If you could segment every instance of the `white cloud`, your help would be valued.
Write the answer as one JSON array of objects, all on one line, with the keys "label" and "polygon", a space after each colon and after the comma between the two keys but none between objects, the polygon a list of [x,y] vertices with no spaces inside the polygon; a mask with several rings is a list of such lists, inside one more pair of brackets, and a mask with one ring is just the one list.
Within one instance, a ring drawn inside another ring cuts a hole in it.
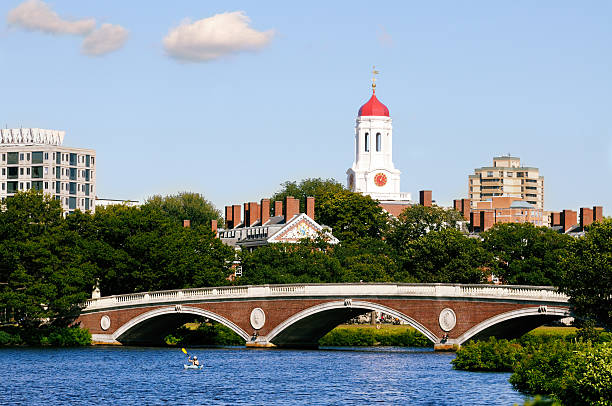
[{"label": "white cloud", "polygon": [[177,27],[171,29],[163,40],[164,47],[169,56],[180,60],[194,62],[214,60],[230,54],[245,51],[255,51],[261,49],[269,43],[274,35],[274,30],[261,32],[249,27],[250,19],[243,11],[237,11],[219,14],[193,22],[186,20]]},{"label": "white cloud", "polygon": [[19,26],[26,29],[36,31],[41,31],[53,34],[62,34],[85,35],[92,31],[95,28],[96,20],[91,18],[71,21],[60,18],[48,5],[41,0],[27,0],[8,13],[7,20],[10,25]]},{"label": "white cloud", "polygon": [[87,55],[96,56],[106,54],[114,51],[122,47],[128,39],[128,31],[120,25],[106,24],[102,24],[100,28],[92,32],[83,40],[82,47],[82,52]]}]

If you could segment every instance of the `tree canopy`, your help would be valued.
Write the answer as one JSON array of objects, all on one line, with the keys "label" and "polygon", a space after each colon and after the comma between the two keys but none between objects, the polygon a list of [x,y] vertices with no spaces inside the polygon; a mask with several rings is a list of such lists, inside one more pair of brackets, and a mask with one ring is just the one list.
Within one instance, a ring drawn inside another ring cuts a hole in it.
[{"label": "tree canopy", "polygon": [[220,212],[216,209],[212,203],[205,199],[202,194],[190,192],[181,192],[177,194],[165,196],[155,195],[147,199],[144,206],[148,206],[157,208],[163,211],[167,217],[174,219],[176,222],[182,225],[183,220],[191,220],[191,226],[201,226],[210,227],[211,220],[217,220],[221,226],[223,223],[223,218]]},{"label": "tree canopy", "polygon": [[[300,212],[306,212],[306,197],[315,197],[315,205],[318,205],[317,202],[324,195],[329,193],[334,194],[345,190],[343,186],[334,179],[312,178],[308,178],[300,181],[301,182],[291,181],[286,181],[281,184],[281,189],[274,194],[271,198],[272,201],[279,201],[284,200],[284,197],[291,196],[300,200]],[[318,214],[315,210],[315,217],[318,221]]]}]

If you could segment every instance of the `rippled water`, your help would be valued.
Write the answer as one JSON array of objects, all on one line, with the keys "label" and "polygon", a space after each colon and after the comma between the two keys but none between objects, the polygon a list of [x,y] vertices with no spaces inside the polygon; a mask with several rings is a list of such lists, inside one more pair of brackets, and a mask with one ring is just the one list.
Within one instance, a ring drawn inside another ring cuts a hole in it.
[{"label": "rippled water", "polygon": [[448,405],[504,405],[523,404],[524,397],[512,389],[506,373],[472,373],[452,370],[450,362],[454,354],[403,348],[337,349],[310,351],[288,350],[257,350],[238,348],[192,350],[206,365],[203,370],[183,370],[185,357],[180,349],[111,347],[96,347],[81,349],[0,349],[0,404],[81,404],[138,405],[161,404],[184,405],[200,404],[297,405],[360,405],[373,404]]}]

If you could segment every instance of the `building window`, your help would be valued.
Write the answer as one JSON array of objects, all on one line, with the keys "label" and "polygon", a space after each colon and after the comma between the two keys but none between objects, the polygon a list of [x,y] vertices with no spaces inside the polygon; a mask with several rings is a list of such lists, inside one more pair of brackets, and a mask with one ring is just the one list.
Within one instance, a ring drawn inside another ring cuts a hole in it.
[{"label": "building window", "polygon": [[43,163],[43,153],[42,151],[32,152],[32,163],[34,164],[38,164]]},{"label": "building window", "polygon": [[492,171],[488,171],[487,173],[487,177],[493,177],[493,173]]},{"label": "building window", "polygon": [[42,178],[43,176],[43,167],[41,166],[34,166],[36,167],[32,167],[32,178]]},{"label": "building window", "polygon": [[91,164],[94,165],[95,163],[95,157],[91,157]]},{"label": "building window", "polygon": [[19,189],[22,190],[23,190],[23,182],[20,182],[19,185]]},{"label": "building window", "polygon": [[89,196],[89,184],[84,184],[83,187],[84,187],[84,191],[86,196]]},{"label": "building window", "polygon": [[76,166],[77,164],[77,154],[73,153],[70,153],[70,160],[69,164],[72,166]]},{"label": "building window", "polygon": [[76,194],[76,183],[74,182],[70,182],[69,185],[69,193],[72,194]]},{"label": "building window", "polygon": [[41,181],[33,181],[32,184],[32,189],[40,191],[43,190],[43,182]]},{"label": "building window", "polygon": [[68,207],[70,210],[74,210],[76,207],[76,198],[74,197],[70,197],[70,198],[66,200],[68,200]]},{"label": "building window", "polygon": [[48,167],[44,167],[44,174],[47,175],[48,175]]},{"label": "building window", "polygon": [[365,141],[364,145],[365,149],[365,152],[369,152],[370,148],[369,147],[369,141],[370,143],[369,137],[369,133],[366,132],[365,135]]},{"label": "building window", "polygon": [[90,165],[90,157],[91,159],[90,155],[86,155],[85,158],[85,163],[86,167],[89,167]]},{"label": "building window", "polygon": [[20,175],[24,175],[24,168],[20,168]]},{"label": "building window", "polygon": [[7,193],[14,193],[17,191],[18,183],[17,181],[10,181],[12,182],[7,182]]},{"label": "building window", "polygon": [[56,162],[56,164],[61,164],[61,158],[62,154],[60,153],[54,153]]},{"label": "building window", "polygon": [[58,193],[59,195],[60,191],[60,186],[61,182],[55,182],[55,189],[56,193]]},{"label": "building window", "polygon": [[46,151],[44,154],[44,159],[47,160],[49,159],[49,155]]},{"label": "building window", "polygon": [[3,162],[6,161],[6,154],[3,153],[2,156],[2,160]]},{"label": "building window", "polygon": [[88,181],[90,180],[90,171],[91,170],[87,169],[85,171],[85,180]]},{"label": "building window", "polygon": [[18,167],[8,167],[8,179],[17,179],[18,177]]},{"label": "building window", "polygon": [[24,160],[24,154],[22,153],[20,153],[19,156],[20,161]]},{"label": "building window", "polygon": [[89,204],[89,198],[85,198],[85,210],[89,210],[90,209]]},{"label": "building window", "polygon": [[18,164],[18,153],[16,152],[8,152],[7,155],[7,164]]},{"label": "building window", "polygon": [[44,187],[46,191],[49,187],[48,186],[48,182],[44,182]]},{"label": "building window", "polygon": [[27,159],[29,162],[30,158],[30,153],[25,154],[27,155]]},{"label": "building window", "polygon": [[6,174],[6,168],[2,168],[2,175],[5,176]]},{"label": "building window", "polygon": [[56,179],[61,179],[61,169],[60,167],[56,167],[55,171],[56,177]]},{"label": "building window", "polygon": [[376,151],[379,152],[381,151],[381,145],[382,141],[381,139],[381,135],[382,134],[378,133],[376,135]]},{"label": "building window", "polygon": [[30,168],[28,168],[30,167],[26,168],[26,174],[29,175],[30,175],[31,171],[30,173]]},{"label": "building window", "polygon": [[70,168],[69,171],[69,176],[70,180],[76,180],[77,176],[77,169],[73,168]]}]

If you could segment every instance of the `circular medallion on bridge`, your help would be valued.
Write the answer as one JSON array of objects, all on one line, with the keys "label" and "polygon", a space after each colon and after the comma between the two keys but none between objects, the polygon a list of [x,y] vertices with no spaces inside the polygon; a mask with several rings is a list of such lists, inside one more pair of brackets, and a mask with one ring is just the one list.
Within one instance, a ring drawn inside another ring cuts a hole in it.
[{"label": "circular medallion on bridge", "polygon": [[442,330],[449,332],[455,327],[456,323],[456,315],[453,310],[449,308],[445,308],[440,312],[439,319],[439,324]]},{"label": "circular medallion on bridge", "polygon": [[256,308],[252,310],[250,317],[250,321],[251,325],[255,330],[259,330],[260,329],[264,326],[265,322],[265,315],[264,311],[260,308]]},{"label": "circular medallion on bridge", "polygon": [[105,315],[101,317],[100,321],[100,325],[102,329],[103,330],[107,330],[110,328],[111,322],[109,316]]}]

